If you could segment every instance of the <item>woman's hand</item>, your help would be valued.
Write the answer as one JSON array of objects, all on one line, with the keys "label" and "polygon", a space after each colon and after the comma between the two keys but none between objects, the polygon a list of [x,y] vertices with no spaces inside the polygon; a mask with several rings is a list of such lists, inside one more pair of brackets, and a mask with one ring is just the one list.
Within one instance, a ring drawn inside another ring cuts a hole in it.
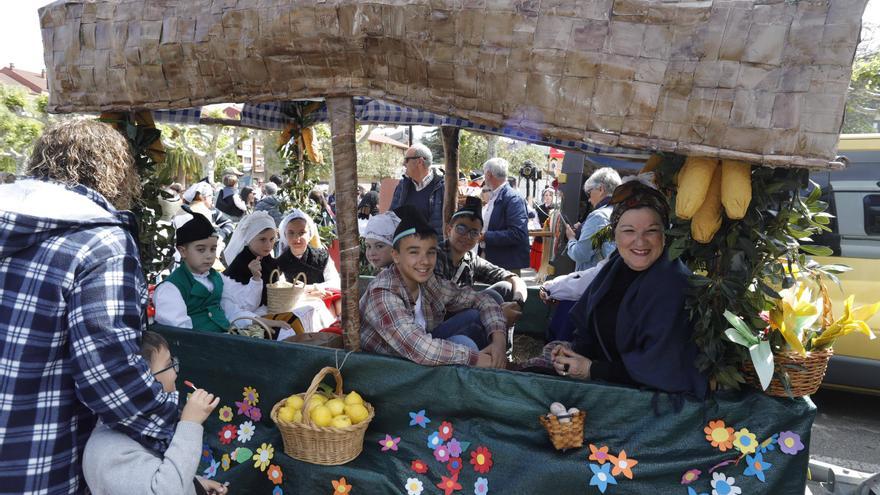
[{"label": "woman's hand", "polygon": [[261,262],[262,256],[258,256],[247,265],[247,266],[252,275],[252,279],[256,281],[262,281],[262,275]]},{"label": "woman's hand", "polygon": [[200,476],[197,476],[198,481],[209,495],[225,495],[228,489],[225,485],[213,480],[207,479]]},{"label": "woman's hand", "polygon": [[566,225],[565,232],[566,236],[568,240],[573,240],[577,237],[573,229],[568,225]]},{"label": "woman's hand", "polygon": [[563,376],[570,376],[577,379],[585,380],[590,378],[590,369],[592,364],[591,360],[573,351],[569,348],[560,344],[551,351],[551,359],[553,366],[557,373]]},{"label": "woman's hand", "polygon": [[311,286],[307,286],[305,291],[307,295],[313,297],[322,299],[328,296],[330,294],[324,290],[313,285],[309,285]]},{"label": "woman's hand", "polygon": [[543,303],[548,305],[554,302],[555,302],[555,300],[551,298],[551,297],[543,286],[541,286],[539,290],[539,297]]}]

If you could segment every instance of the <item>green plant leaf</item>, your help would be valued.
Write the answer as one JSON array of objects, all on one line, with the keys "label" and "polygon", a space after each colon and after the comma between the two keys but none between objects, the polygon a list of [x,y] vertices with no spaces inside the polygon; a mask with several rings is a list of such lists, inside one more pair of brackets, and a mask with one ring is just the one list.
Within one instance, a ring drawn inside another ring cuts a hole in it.
[{"label": "green plant leaf", "polygon": [[802,245],[798,247],[803,251],[809,254],[816,256],[829,256],[833,255],[833,251],[830,247],[815,245]]},{"label": "green plant leaf", "polygon": [[763,391],[768,388],[772,379],[774,370],[774,358],[768,341],[762,341],[755,345],[749,347],[749,352],[754,366],[759,378]]}]

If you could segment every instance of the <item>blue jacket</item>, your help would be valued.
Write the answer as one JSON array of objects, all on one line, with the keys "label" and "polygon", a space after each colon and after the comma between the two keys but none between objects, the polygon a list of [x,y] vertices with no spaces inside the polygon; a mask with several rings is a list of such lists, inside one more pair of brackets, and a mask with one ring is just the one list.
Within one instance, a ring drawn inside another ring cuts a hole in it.
[{"label": "blue jacket", "polygon": [[509,270],[529,267],[529,254],[530,250],[528,232],[528,220],[525,200],[509,185],[505,185],[499,192],[494,202],[491,218],[483,220],[488,222],[488,226],[485,236],[485,251],[484,256],[490,263]]},{"label": "blue jacket", "polygon": [[[429,202],[429,212],[423,212],[426,219],[438,234],[438,241],[443,240],[444,236],[443,227],[444,180],[444,176],[433,168],[429,173],[433,173],[434,177],[427,186],[431,191]],[[415,189],[415,185],[409,177],[404,176],[399,182],[395,189],[390,208],[392,210],[407,203],[408,197]]]},{"label": "blue jacket", "polygon": [[576,264],[575,271],[582,271],[594,266],[602,259],[606,259],[616,248],[614,241],[607,241],[602,244],[599,250],[594,250],[592,237],[600,230],[609,224],[613,209],[605,199],[596,209],[589,213],[582,226],[578,239],[567,241],[567,254]]}]

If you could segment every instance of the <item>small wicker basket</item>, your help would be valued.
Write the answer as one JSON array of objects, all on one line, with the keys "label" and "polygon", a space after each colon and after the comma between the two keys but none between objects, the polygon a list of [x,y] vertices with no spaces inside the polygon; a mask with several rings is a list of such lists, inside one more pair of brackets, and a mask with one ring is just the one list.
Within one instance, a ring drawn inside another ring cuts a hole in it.
[{"label": "small wicker basket", "polygon": [[[824,350],[808,352],[805,357],[795,352],[789,352],[774,355],[775,375],[786,371],[789,377],[791,394],[787,393],[784,386],[779,379],[774,376],[769,386],[764,392],[769,395],[779,397],[800,397],[810,395],[816,392],[820,386],[825,375],[828,363],[833,353],[833,349],[829,348]],[[750,360],[745,360],[742,370],[746,382],[760,390],[761,386],[756,370]]]},{"label": "small wicker basket", "polygon": [[[284,405],[286,398],[273,405],[270,415],[281,433],[285,454],[302,461],[322,465],[337,465],[344,464],[356,458],[363,450],[364,435],[376,412],[368,402],[363,403],[369,414],[366,420],[349,427],[339,428],[314,426],[308,414],[303,414],[302,423],[281,421],[278,417],[278,410]],[[308,411],[308,405],[319,385],[328,374],[332,374],[336,380],[335,397],[342,398],[343,382],[341,374],[337,368],[325,367],[316,375],[307,391],[298,395],[304,398],[303,411]]]},{"label": "small wicker basket", "polygon": [[[226,331],[231,334],[234,334],[258,338],[262,338],[264,337],[270,340],[274,340],[274,334],[273,329],[257,318],[247,316],[243,316],[233,320],[230,324],[230,328]],[[251,320],[253,323],[247,327],[243,328],[239,328],[234,325],[235,322],[245,319]]]},{"label": "small wicker basket", "polygon": [[[569,448],[579,448],[583,446],[584,438],[584,431],[585,411],[579,411],[571,415],[562,415],[558,416],[550,414],[540,416],[539,420],[547,431],[553,446],[558,450],[565,450]],[[570,418],[571,422],[565,423],[559,423],[559,417],[564,418]]]},{"label": "small wicker basket", "polygon": [[[296,276],[291,287],[277,287],[277,283],[266,284],[267,294],[267,309],[268,313],[273,314],[283,313],[292,311],[300,297],[303,293],[307,284],[307,279],[305,273],[300,272]],[[276,273],[281,273],[277,269],[272,272],[270,279],[274,277]]]}]

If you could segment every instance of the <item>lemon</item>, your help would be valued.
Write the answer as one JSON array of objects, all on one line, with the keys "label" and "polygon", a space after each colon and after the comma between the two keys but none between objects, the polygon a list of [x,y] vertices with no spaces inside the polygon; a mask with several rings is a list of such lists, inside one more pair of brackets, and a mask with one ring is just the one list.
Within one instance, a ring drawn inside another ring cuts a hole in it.
[{"label": "lemon", "polygon": [[334,417],[331,422],[331,426],[337,428],[343,428],[347,427],[352,426],[352,422],[350,418],[346,415],[342,414]]},{"label": "lemon", "polygon": [[301,423],[303,418],[302,410],[296,410],[294,414],[293,419],[292,421],[296,423]]},{"label": "lemon", "polygon": [[330,409],[325,406],[321,405],[313,409],[310,413],[310,417],[314,424],[318,426],[323,427],[330,426],[333,417]]},{"label": "lemon", "polygon": [[304,403],[303,398],[297,395],[293,395],[288,397],[286,401],[286,406],[291,408],[295,410],[299,410],[302,409]]},{"label": "lemon", "polygon": [[278,419],[285,422],[292,422],[297,411],[289,407],[285,406],[279,409],[278,414]]},{"label": "lemon", "polygon": [[329,399],[325,396],[320,394],[314,394],[312,398],[312,401],[318,401],[322,404],[326,403]]},{"label": "lemon", "polygon": [[330,409],[334,417],[342,414],[344,410],[345,404],[341,399],[335,398],[326,402],[324,405]]},{"label": "lemon", "polygon": [[363,404],[363,399],[356,391],[352,391],[346,395],[344,401],[346,405]]},{"label": "lemon", "polygon": [[309,400],[307,409],[310,413],[314,408],[325,404],[327,401],[326,397],[318,395],[315,395]]},{"label": "lemon", "polygon": [[344,410],[346,415],[350,418],[353,424],[357,424],[367,419],[369,415],[369,412],[363,404],[350,404],[346,405]]}]

